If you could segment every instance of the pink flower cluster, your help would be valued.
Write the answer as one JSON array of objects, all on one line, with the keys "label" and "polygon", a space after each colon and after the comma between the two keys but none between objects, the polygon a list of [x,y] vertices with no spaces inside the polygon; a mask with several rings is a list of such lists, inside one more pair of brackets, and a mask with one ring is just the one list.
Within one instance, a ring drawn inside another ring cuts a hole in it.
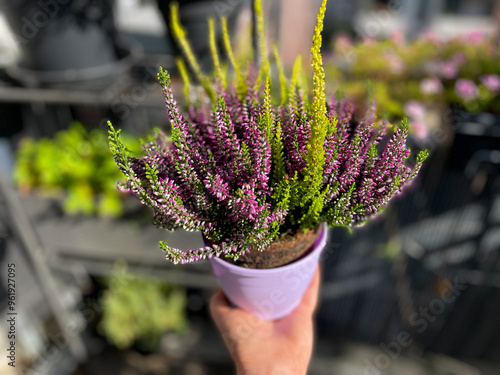
[{"label": "pink flower cluster", "polygon": [[458,79],[455,84],[455,90],[458,96],[467,101],[475,99],[478,96],[479,92],[477,85],[472,81],[468,79]]},{"label": "pink flower cluster", "polygon": [[489,90],[495,93],[499,92],[500,90],[500,76],[497,74],[485,74],[487,75],[482,75],[480,78],[481,83]]}]

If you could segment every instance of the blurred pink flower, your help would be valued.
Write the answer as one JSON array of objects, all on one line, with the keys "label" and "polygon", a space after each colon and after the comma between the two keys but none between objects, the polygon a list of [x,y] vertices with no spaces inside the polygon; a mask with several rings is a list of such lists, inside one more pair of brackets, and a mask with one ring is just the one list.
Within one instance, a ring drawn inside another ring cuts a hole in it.
[{"label": "blurred pink flower", "polygon": [[405,103],[404,107],[404,111],[407,116],[412,120],[422,120],[425,115],[426,111],[425,107],[424,106],[421,102],[414,100],[412,100]]},{"label": "blurred pink flower", "polygon": [[353,46],[353,41],[351,37],[347,34],[343,33],[339,33],[336,38],[335,43],[346,48],[349,48]]},{"label": "blurred pink flower", "polygon": [[429,75],[441,75],[441,62],[436,60],[432,60],[425,63],[425,68],[426,70]]},{"label": "blurred pink flower", "polygon": [[436,45],[440,43],[441,41],[439,37],[435,32],[431,31],[428,31],[424,33],[424,39]]},{"label": "blurred pink flower", "polygon": [[420,84],[420,90],[422,94],[427,95],[431,95],[441,93],[443,90],[443,86],[440,80],[436,77],[430,77],[432,78],[427,78],[422,80]]},{"label": "blurred pink flower", "polygon": [[500,91],[500,76],[496,74],[486,74],[481,76],[480,77],[481,83],[489,90],[495,92],[496,92]]},{"label": "blurred pink flower", "polygon": [[452,79],[456,77],[458,73],[458,69],[456,64],[454,62],[450,61],[446,61],[441,64],[440,68],[440,72],[443,77],[448,79]]},{"label": "blurred pink flower", "polygon": [[392,52],[385,52],[384,55],[385,58],[389,64],[393,73],[396,74],[401,74],[404,70],[405,66],[403,60],[398,56]]},{"label": "blurred pink flower", "polygon": [[335,52],[341,55],[346,55],[351,51],[353,47],[353,43],[352,39],[349,35],[342,33],[335,38],[334,43]]},{"label": "blurred pink flower", "polygon": [[403,30],[397,30],[393,32],[390,37],[391,41],[396,45],[403,45],[405,41],[405,36]]},{"label": "blurred pink flower", "polygon": [[478,88],[476,84],[472,81],[467,79],[458,79],[456,82],[455,86],[455,90],[458,96],[465,100],[470,100],[476,98],[478,95]]},{"label": "blurred pink flower", "polygon": [[460,52],[451,56],[448,61],[455,64],[456,65],[460,65],[464,64],[467,60],[467,58],[465,54],[461,52]]},{"label": "blurred pink flower", "polygon": [[468,35],[465,36],[465,40],[472,43],[479,43],[483,41],[486,37],[486,33],[483,31],[478,30],[470,32]]},{"label": "blurred pink flower", "polygon": [[371,46],[371,45],[375,45],[377,42],[377,40],[373,37],[364,35],[362,39],[363,43],[363,44]]},{"label": "blurred pink flower", "polygon": [[417,139],[424,140],[428,137],[428,129],[426,124],[422,121],[417,120],[415,121],[410,121],[409,124],[411,133],[415,135]]}]

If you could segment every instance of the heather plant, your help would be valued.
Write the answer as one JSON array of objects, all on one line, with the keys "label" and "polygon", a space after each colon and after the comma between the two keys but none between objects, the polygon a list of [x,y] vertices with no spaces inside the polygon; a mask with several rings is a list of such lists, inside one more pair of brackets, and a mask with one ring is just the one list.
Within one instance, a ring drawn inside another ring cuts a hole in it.
[{"label": "heather plant", "polygon": [[[183,30],[178,22],[174,22],[174,32],[183,47],[188,63],[206,92],[193,100],[190,96],[187,110],[182,113],[174,98],[168,73],[160,68],[158,76],[164,92],[166,107],[172,129],[171,139],[159,131],[153,141],[144,145],[144,157],[133,157],[121,141],[119,131],[110,126],[110,146],[116,162],[128,179],[119,188],[134,194],[154,211],[154,221],[157,226],[170,230],[178,228],[202,232],[212,245],[183,252],[160,242],[168,260],[183,263],[214,256],[238,258],[251,248],[262,250],[279,237],[315,229],[320,221],[332,226],[353,226],[361,224],[378,212],[415,177],[427,155],[426,150],[418,153],[412,166],[408,162],[411,152],[405,145],[408,129],[407,120],[397,127],[376,118],[374,103],[359,122],[353,116],[355,108],[348,100],[334,96],[328,100],[325,91],[325,77],[320,50],[326,0],[322,1],[317,20],[311,50],[312,79],[313,85],[311,98],[306,94],[300,58],[296,62],[289,84],[279,63],[277,64],[281,98],[279,104],[271,104],[271,66],[267,57],[263,28],[264,24],[260,1],[255,2],[256,23],[258,32],[257,63],[242,64],[234,58],[224,18],[222,22],[226,52],[234,72],[234,80],[228,80],[220,64],[214,43],[212,49],[215,71],[213,79],[203,73],[197,64]],[[182,62],[182,74],[186,77],[189,73]],[[194,91],[187,88],[185,92],[189,95]],[[173,18],[177,17],[174,6]]]}]

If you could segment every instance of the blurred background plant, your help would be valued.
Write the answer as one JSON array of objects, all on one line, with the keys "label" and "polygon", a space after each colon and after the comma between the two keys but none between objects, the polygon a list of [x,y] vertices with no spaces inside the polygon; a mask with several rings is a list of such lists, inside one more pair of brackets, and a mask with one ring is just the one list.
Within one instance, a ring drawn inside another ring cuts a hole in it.
[{"label": "blurred background plant", "polygon": [[98,327],[99,332],[120,349],[127,349],[136,344],[139,349],[147,352],[156,350],[164,333],[171,332],[180,334],[186,332],[188,327],[185,290],[181,287],[167,284],[157,279],[149,278],[130,273],[125,263],[117,263],[112,273],[105,278],[104,282],[107,287],[100,302],[102,307],[102,319]]},{"label": "blurred background plant", "polygon": [[[87,130],[80,122],[74,122],[65,130],[60,131],[52,138],[42,138],[37,140],[32,138],[24,138],[20,143],[17,153],[13,179],[15,183],[21,191],[25,193],[34,192],[43,196],[62,198],[64,213],[71,214],[97,215],[104,217],[117,217],[122,214],[124,195],[117,191],[116,184],[123,176],[116,168],[108,149],[107,137],[104,131],[97,129]],[[124,141],[133,152],[140,152],[140,146],[136,138],[124,135]]]},{"label": "blurred background plant", "polygon": [[389,118],[392,122],[408,116],[413,134],[418,138],[425,138],[429,130],[438,126],[432,112],[441,113],[445,107],[456,103],[472,113],[485,112],[500,113],[500,49],[495,36],[473,33],[442,42],[435,34],[427,33],[411,42],[405,42],[403,35],[399,32],[395,32],[390,39],[377,40],[368,38],[356,43],[347,35],[339,35],[334,39],[331,58],[326,69],[329,89],[339,91],[349,98],[365,107],[371,97],[376,101],[379,116]]}]

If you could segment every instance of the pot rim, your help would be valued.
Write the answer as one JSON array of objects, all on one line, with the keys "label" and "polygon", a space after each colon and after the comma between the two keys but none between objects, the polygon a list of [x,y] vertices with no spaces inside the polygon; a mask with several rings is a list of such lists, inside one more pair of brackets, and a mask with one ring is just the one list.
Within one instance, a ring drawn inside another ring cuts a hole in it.
[{"label": "pot rim", "polygon": [[295,268],[300,267],[304,264],[306,264],[316,251],[321,251],[326,244],[327,240],[328,228],[327,223],[321,223],[321,230],[320,234],[313,245],[311,251],[309,251],[303,256],[297,260],[285,265],[273,268],[265,269],[246,268],[229,263],[218,257],[211,257],[209,261],[225,268],[234,273],[238,273],[244,275],[249,275],[254,276],[258,274],[261,275],[269,275],[288,271]]}]

